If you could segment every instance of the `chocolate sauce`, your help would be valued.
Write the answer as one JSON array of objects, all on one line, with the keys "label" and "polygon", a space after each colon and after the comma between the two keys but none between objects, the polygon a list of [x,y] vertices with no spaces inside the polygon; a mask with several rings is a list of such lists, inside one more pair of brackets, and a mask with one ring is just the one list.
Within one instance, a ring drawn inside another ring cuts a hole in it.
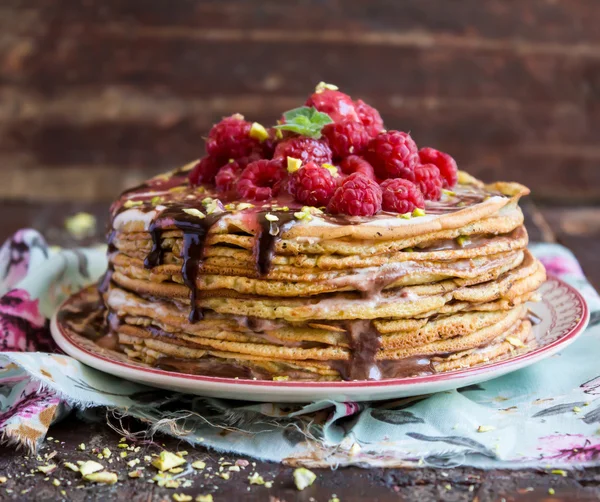
[{"label": "chocolate sauce", "polygon": [[[274,248],[276,239],[295,219],[293,211],[263,211],[255,214],[259,225],[258,233],[255,237],[255,242],[253,252],[256,262],[256,268],[259,276],[264,277],[269,273],[274,252]],[[268,221],[267,214],[278,217],[278,221]]]},{"label": "chocolate sauce", "polygon": [[542,322],[542,318],[541,318],[536,314],[530,310],[528,310],[527,313],[527,318],[531,323],[534,326],[539,324]]},{"label": "chocolate sauce", "polygon": [[203,311],[196,306],[197,288],[196,280],[204,255],[204,246],[206,238],[212,226],[224,216],[227,212],[217,212],[209,214],[202,218],[189,214],[182,210],[188,207],[182,204],[176,204],[163,210],[160,214],[152,223],[149,229],[152,241],[152,247],[144,262],[145,268],[153,268],[162,264],[164,260],[164,252],[162,248],[161,237],[163,228],[172,225],[183,232],[183,239],[182,256],[183,262],[181,270],[184,282],[190,291],[190,302],[191,308],[189,316],[190,322],[195,322],[203,318]]},{"label": "chocolate sauce", "polygon": [[202,375],[227,378],[231,378],[250,379],[254,378],[265,379],[270,378],[269,375],[263,374],[253,369],[235,362],[225,361],[221,361],[211,358],[191,359],[163,356],[156,361],[155,366],[166,371],[174,371],[189,374]]},{"label": "chocolate sauce", "polygon": [[376,359],[377,352],[379,351],[381,344],[381,338],[372,320],[350,320],[343,323],[348,335],[348,340],[350,345],[351,355],[350,360],[338,360],[332,361],[332,367],[339,372],[343,380],[380,380],[380,373]]}]

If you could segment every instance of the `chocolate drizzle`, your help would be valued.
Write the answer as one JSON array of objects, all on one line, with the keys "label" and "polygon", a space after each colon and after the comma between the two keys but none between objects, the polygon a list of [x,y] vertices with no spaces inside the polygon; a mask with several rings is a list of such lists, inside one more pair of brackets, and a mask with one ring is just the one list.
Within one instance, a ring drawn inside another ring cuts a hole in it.
[{"label": "chocolate drizzle", "polygon": [[[256,262],[256,268],[259,276],[264,277],[269,273],[274,252],[274,248],[276,239],[290,223],[294,221],[294,216],[292,211],[264,211],[256,214],[257,220],[259,227],[256,237],[253,251]],[[268,221],[267,214],[278,217],[278,221]]]},{"label": "chocolate drizzle", "polygon": [[164,260],[164,253],[161,240],[163,228],[173,225],[183,232],[182,263],[181,271],[185,285],[189,288],[191,309],[189,316],[190,323],[203,319],[203,311],[196,306],[197,292],[197,286],[196,281],[203,258],[205,240],[212,226],[224,216],[227,212],[217,212],[207,215],[203,218],[184,212],[185,206],[178,204],[167,208],[151,223],[149,230],[152,241],[152,247],[144,261],[145,268],[153,268],[162,264]]}]

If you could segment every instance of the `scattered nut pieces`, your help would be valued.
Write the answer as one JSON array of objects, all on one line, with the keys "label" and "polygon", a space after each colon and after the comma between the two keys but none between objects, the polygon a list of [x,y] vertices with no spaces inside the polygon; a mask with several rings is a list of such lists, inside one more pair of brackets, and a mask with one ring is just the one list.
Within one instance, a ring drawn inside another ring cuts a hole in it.
[{"label": "scattered nut pieces", "polygon": [[78,449],[82,451],[83,451],[87,448],[86,447],[84,443],[82,443],[78,445]]},{"label": "scattered nut pieces", "polygon": [[322,81],[317,84],[317,85],[315,89],[315,92],[320,94],[326,90],[331,90],[335,91],[340,89],[335,85],[326,83]]},{"label": "scattered nut pieces", "polygon": [[170,473],[174,474],[178,474],[184,471],[184,469],[180,467],[176,467],[178,468],[173,468],[168,471]]},{"label": "scattered nut pieces", "polygon": [[312,485],[316,479],[316,474],[309,470],[305,468],[296,468],[293,473],[294,482],[298,490],[301,491],[308,487]]},{"label": "scattered nut pieces", "polygon": [[138,478],[142,477],[143,473],[141,469],[139,468],[129,472],[128,475],[131,478]]},{"label": "scattered nut pieces", "polygon": [[214,502],[212,494],[209,494],[205,495],[198,495],[195,500],[195,502]]},{"label": "scattered nut pieces", "polygon": [[152,465],[161,471],[166,471],[179,466],[186,463],[184,459],[170,452],[166,451],[162,451],[158,457],[152,463]]},{"label": "scattered nut pieces", "polygon": [[272,222],[279,221],[279,219],[277,216],[270,213],[266,213],[265,215],[265,219],[268,221]]},{"label": "scattered nut pieces", "polygon": [[80,465],[79,470],[81,474],[85,477],[86,475],[100,471],[104,469],[104,466],[97,462],[93,461],[87,461]]},{"label": "scattered nut pieces", "polygon": [[129,209],[135,207],[140,206],[144,203],[141,201],[137,201],[127,200],[123,205],[124,208]]},{"label": "scattered nut pieces", "polygon": [[205,468],[206,467],[206,463],[203,461],[199,460],[194,462],[190,465],[195,469],[199,469],[200,470]]},{"label": "scattered nut pieces", "polygon": [[60,486],[60,481],[57,479],[55,478],[52,480],[52,484],[57,487]]},{"label": "scattered nut pieces", "polygon": [[477,428],[477,432],[483,433],[492,431],[496,429],[496,427],[492,426],[481,425]]},{"label": "scattered nut pieces", "polygon": [[180,482],[174,479],[169,479],[165,481],[164,486],[165,488],[174,489],[179,488],[180,484]]},{"label": "scattered nut pieces", "polygon": [[57,468],[56,464],[48,464],[46,465],[38,466],[37,470],[45,474],[48,474],[52,472]]},{"label": "scattered nut pieces", "polygon": [[256,472],[253,473],[253,474],[248,477],[249,481],[249,484],[254,485],[264,485],[265,483],[264,478]]},{"label": "scattered nut pieces", "polygon": [[275,376],[271,379],[274,381],[287,381],[289,380],[289,376],[285,375],[287,376]]},{"label": "scattered nut pieces", "polygon": [[559,469],[555,469],[551,471],[552,474],[559,475],[565,477],[567,477],[567,471]]},{"label": "scattered nut pieces", "polygon": [[299,170],[302,166],[302,161],[303,160],[292,157],[287,156],[287,172],[291,174]]},{"label": "scattered nut pieces", "polygon": [[412,216],[415,217],[425,216],[426,214],[425,210],[424,210],[420,208],[413,209]]},{"label": "scattered nut pieces", "polygon": [[265,127],[258,123],[253,121],[249,134],[249,136],[262,142],[269,138],[269,134]]},{"label": "scattered nut pieces", "polygon": [[5,476],[0,476],[0,484],[3,484],[7,482],[7,477]]},{"label": "scattered nut pieces", "polygon": [[172,498],[177,502],[187,502],[192,501],[193,497],[189,495],[176,493],[177,494],[173,494]]},{"label": "scattered nut pieces", "polygon": [[76,472],[79,472],[79,466],[76,465],[70,462],[64,462],[63,465],[69,469]]},{"label": "scattered nut pieces", "polygon": [[85,480],[98,483],[108,484],[110,485],[114,484],[118,481],[118,477],[116,473],[107,471],[103,471],[99,472],[95,472],[84,476]]}]

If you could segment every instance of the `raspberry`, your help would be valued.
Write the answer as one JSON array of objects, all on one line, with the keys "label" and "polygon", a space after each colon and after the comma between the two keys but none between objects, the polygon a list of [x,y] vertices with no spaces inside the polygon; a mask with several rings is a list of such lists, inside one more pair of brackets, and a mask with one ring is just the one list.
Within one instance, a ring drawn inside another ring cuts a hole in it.
[{"label": "raspberry", "polygon": [[339,122],[325,126],[322,132],[325,138],[326,138],[333,153],[336,158],[341,159],[353,154],[359,154],[364,151],[370,139],[367,132],[362,124],[351,119],[344,119]]},{"label": "raspberry", "polygon": [[224,161],[211,156],[204,156],[189,174],[189,181],[192,186],[197,186],[203,184],[212,184],[219,169],[223,165]]},{"label": "raspberry", "polygon": [[382,193],[381,189],[377,183],[361,173],[354,173],[347,178],[336,190],[328,205],[328,211],[333,214],[344,214],[352,216],[371,216],[377,213],[381,209],[382,199]]},{"label": "raspberry", "polygon": [[375,176],[373,168],[365,159],[359,156],[355,155],[350,155],[341,161],[340,166],[341,169],[344,174],[352,174],[356,172],[359,172],[365,175],[371,179],[375,180]]},{"label": "raspberry", "polygon": [[413,181],[412,171],[418,162],[418,153],[417,146],[408,133],[397,131],[390,131],[378,135],[370,141],[366,152],[365,157],[372,165],[377,176],[382,179],[399,177],[408,179]]},{"label": "raspberry", "polygon": [[273,159],[282,159],[286,161],[287,157],[291,157],[299,159],[305,164],[312,161],[318,165],[332,162],[332,153],[330,148],[325,142],[302,136],[296,136],[280,142],[275,149]]},{"label": "raspberry", "polygon": [[337,186],[336,181],[328,170],[310,162],[304,167],[294,173],[290,189],[297,201],[303,204],[311,206],[326,206],[328,202],[331,198]]},{"label": "raspberry", "polygon": [[233,188],[234,184],[241,174],[242,170],[236,161],[235,161],[222,167],[217,174],[215,178],[215,183],[216,187],[219,192],[225,192],[229,191]]},{"label": "raspberry", "polygon": [[354,104],[349,96],[339,91],[326,89],[322,91],[313,93],[306,101],[306,106],[311,106],[315,108],[319,111],[328,114],[334,122],[338,122],[346,118],[358,121],[359,119],[355,109]]},{"label": "raspberry", "polygon": [[419,157],[422,164],[433,164],[439,169],[442,179],[444,188],[451,188],[457,183],[458,177],[458,170],[456,161],[448,154],[429,147],[419,149]]},{"label": "raspberry", "polygon": [[374,137],[384,130],[384,123],[378,111],[374,108],[359,99],[354,103],[356,112],[360,120],[370,137]]},{"label": "raspberry", "polygon": [[206,147],[207,152],[212,156],[230,159],[236,159],[249,155],[254,151],[262,150],[260,142],[249,135],[251,127],[251,123],[244,120],[242,116],[237,114],[223,119],[212,127],[207,138]]},{"label": "raspberry", "polygon": [[425,200],[439,200],[441,196],[441,191],[443,183],[439,170],[434,164],[426,164],[422,165],[418,165],[414,170],[414,181],[424,196]]},{"label": "raspberry", "polygon": [[242,197],[250,200],[259,201],[269,200],[277,195],[285,178],[287,173],[283,166],[283,162],[276,160],[265,160],[263,159],[249,163],[241,174],[237,186],[238,194]]},{"label": "raspberry", "polygon": [[397,178],[385,180],[381,185],[382,193],[382,206],[383,210],[402,214],[411,213],[417,208],[423,209],[425,206],[423,195],[417,186],[413,183],[407,180]]}]

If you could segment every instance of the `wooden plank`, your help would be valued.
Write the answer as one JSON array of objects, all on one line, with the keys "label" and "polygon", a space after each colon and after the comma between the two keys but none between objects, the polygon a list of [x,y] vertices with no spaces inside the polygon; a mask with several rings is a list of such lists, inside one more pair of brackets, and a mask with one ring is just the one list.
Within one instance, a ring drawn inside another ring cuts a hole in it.
[{"label": "wooden plank", "polygon": [[[47,36],[31,40],[33,46],[23,63],[0,76],[0,83],[16,83],[49,95],[84,86],[129,85],[184,96],[232,95],[261,92],[303,95],[320,80],[335,82],[351,93],[394,96],[452,98],[509,98],[538,102],[570,102],[584,105],[587,98],[595,101],[594,97],[582,93],[582,88],[595,82],[600,74],[600,50],[593,51],[597,58],[568,58],[551,54],[522,54],[508,47],[494,52],[477,52],[473,47],[459,48],[448,46],[447,41],[398,47],[358,46],[347,43],[351,40],[344,35],[338,43],[316,40],[310,35],[296,43],[255,41],[245,38],[220,41],[198,38],[195,32],[174,38],[165,38],[152,31],[109,30],[105,27],[83,27],[74,33],[71,27],[49,29]],[[8,51],[0,61],[15,57],[13,51]]]},{"label": "wooden plank", "polygon": [[[600,33],[597,28],[597,3],[593,0],[550,1],[544,0],[522,0],[516,2],[501,0],[462,0],[458,3],[441,0],[406,0],[402,2],[391,0],[356,0],[348,2],[309,0],[290,2],[267,0],[256,2],[245,0],[223,1],[211,0],[199,2],[192,0],[179,0],[174,3],[161,0],[131,0],[124,2],[117,0],[90,0],[83,2],[76,0],[62,0],[60,12],[53,0],[37,0],[26,4],[43,12],[46,17],[71,25],[83,22],[87,24],[103,24],[117,21],[127,23],[131,28],[142,26],[161,27],[166,26],[187,27],[200,31],[219,27],[236,30],[246,30],[250,28],[267,29],[282,27],[289,32],[308,28],[318,32],[337,30],[344,32],[432,32],[453,35],[475,35],[491,39],[503,39],[512,38],[524,41],[564,44],[600,42]],[[4,4],[15,9],[24,9],[24,3],[17,0],[4,0]]]}]

